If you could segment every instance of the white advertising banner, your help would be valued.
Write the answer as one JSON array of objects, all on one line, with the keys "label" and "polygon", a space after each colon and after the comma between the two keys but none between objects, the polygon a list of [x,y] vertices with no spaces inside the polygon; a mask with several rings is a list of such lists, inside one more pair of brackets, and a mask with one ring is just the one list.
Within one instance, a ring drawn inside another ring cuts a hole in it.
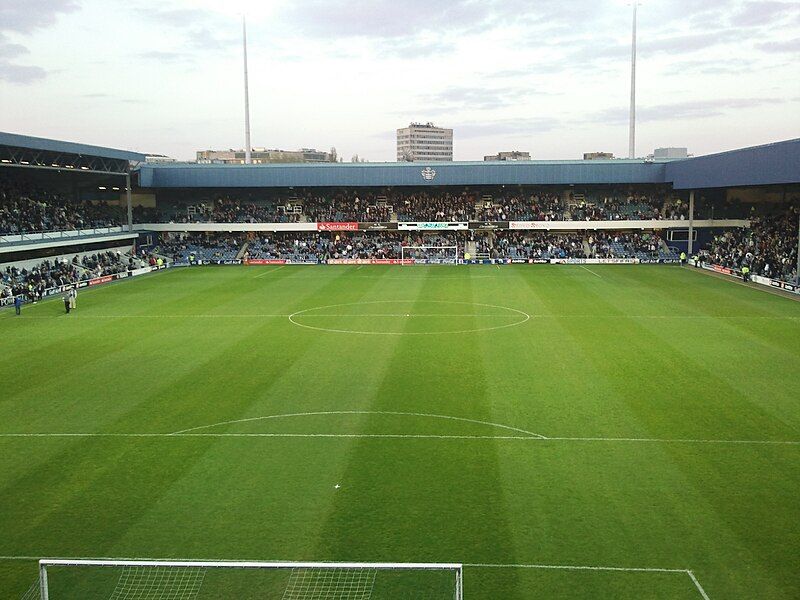
[{"label": "white advertising banner", "polygon": [[469,226],[468,222],[398,222],[398,230],[467,230]]}]

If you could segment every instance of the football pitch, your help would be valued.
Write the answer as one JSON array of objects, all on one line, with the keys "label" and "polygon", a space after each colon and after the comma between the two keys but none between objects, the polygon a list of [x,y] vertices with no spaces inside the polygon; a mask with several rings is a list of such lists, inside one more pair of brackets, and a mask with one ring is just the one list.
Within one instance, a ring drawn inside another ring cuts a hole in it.
[{"label": "football pitch", "polygon": [[[58,299],[0,313],[0,598],[20,599],[36,580],[39,557],[463,563],[465,599],[788,599],[800,596],[800,303],[677,266],[458,266],[454,267],[340,266],[196,267],[170,270],[81,292],[70,316]],[[197,598],[256,598],[340,598],[287,592],[288,571],[265,578],[238,573],[236,582],[208,579]],[[379,578],[372,599],[448,598],[441,581]],[[116,579],[99,577],[92,591],[71,571],[53,575],[51,600],[108,599]]]}]

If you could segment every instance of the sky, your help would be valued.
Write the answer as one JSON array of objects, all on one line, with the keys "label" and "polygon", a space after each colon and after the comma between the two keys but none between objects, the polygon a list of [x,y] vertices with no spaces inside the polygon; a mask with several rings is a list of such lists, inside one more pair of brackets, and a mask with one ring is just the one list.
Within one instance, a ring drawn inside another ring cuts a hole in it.
[{"label": "sky", "polygon": [[[455,160],[482,160],[483,155],[512,150],[529,151],[535,159],[575,159],[590,151],[607,151],[627,157],[632,5],[624,0],[380,0],[0,0],[0,130],[193,159],[197,150],[244,147],[241,28],[241,14],[247,13],[252,146],[287,149],[334,147],[347,162],[354,154],[373,162],[395,160],[395,130],[415,120],[453,128]],[[639,6],[639,42],[637,156],[644,156],[657,147],[684,146],[696,155],[800,137],[800,0],[644,0]]]}]

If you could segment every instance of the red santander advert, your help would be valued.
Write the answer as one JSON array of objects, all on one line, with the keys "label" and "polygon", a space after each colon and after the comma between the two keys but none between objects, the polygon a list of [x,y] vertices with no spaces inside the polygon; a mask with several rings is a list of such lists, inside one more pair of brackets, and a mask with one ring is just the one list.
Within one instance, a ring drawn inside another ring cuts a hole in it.
[{"label": "red santander advert", "polygon": [[89,286],[92,286],[109,282],[114,279],[114,275],[107,275],[109,276],[104,276],[92,279],[88,281]]},{"label": "red santander advert", "polygon": [[317,231],[358,231],[358,222],[317,222]]}]

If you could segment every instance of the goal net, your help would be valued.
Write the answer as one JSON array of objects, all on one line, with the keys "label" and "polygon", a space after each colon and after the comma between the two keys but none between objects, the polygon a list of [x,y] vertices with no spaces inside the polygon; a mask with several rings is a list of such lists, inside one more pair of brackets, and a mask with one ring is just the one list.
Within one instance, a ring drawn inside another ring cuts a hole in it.
[{"label": "goal net", "polygon": [[401,256],[403,265],[410,264],[441,264],[452,265],[459,264],[460,260],[458,246],[429,246],[401,246]]},{"label": "goal net", "polygon": [[404,598],[423,600],[462,600],[462,564],[414,563],[243,562],[116,560],[62,560],[46,559],[39,562],[39,581],[24,595],[23,600],[240,600],[272,598],[284,600],[386,600]]}]

